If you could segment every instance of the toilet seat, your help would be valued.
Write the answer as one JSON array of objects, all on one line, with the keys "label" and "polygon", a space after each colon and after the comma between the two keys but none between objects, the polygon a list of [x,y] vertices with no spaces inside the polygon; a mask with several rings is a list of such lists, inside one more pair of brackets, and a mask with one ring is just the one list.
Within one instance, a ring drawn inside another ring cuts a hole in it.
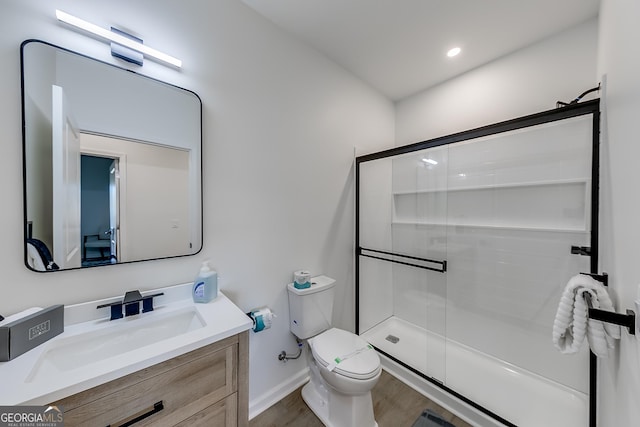
[{"label": "toilet seat", "polygon": [[309,340],[313,355],[316,361],[325,368],[337,374],[350,378],[358,380],[366,380],[375,377],[380,372],[380,360],[378,355],[371,345],[358,336],[350,332],[336,328],[332,328]]}]

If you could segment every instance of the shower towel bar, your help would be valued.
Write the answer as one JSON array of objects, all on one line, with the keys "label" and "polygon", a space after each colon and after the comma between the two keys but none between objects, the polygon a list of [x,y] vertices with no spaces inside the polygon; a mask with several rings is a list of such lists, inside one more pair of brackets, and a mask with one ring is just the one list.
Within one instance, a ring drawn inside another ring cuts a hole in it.
[{"label": "shower towel bar", "polygon": [[[583,296],[589,308],[588,313],[588,318],[614,324],[627,328],[629,334],[635,335],[636,321],[636,315],[634,311],[627,309],[625,314],[624,314],[593,308],[590,294],[584,291]],[[590,276],[604,284],[606,286],[608,286],[608,275],[605,273],[602,275],[587,273],[580,273]]]},{"label": "shower towel bar", "polygon": [[[445,273],[447,269],[447,261],[445,260],[441,261],[418,257],[377,250],[360,247],[358,249],[358,255],[380,260],[391,262],[414,267],[425,269],[438,272]],[[368,252],[402,258],[436,264],[440,264],[440,268],[436,268],[415,263],[398,260],[370,254],[363,252]]]},{"label": "shower towel bar", "polygon": [[600,282],[605,286],[608,286],[608,274],[606,273],[601,274],[601,275],[593,273],[588,273],[582,272],[579,274],[587,275]]}]

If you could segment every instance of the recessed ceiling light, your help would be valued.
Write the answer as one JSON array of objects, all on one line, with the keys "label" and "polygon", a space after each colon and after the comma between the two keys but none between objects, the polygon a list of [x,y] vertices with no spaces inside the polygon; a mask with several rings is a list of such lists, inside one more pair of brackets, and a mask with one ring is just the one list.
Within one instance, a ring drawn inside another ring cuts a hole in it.
[{"label": "recessed ceiling light", "polygon": [[450,57],[454,57],[458,55],[461,51],[461,48],[459,47],[454,47],[447,52],[447,56]]}]

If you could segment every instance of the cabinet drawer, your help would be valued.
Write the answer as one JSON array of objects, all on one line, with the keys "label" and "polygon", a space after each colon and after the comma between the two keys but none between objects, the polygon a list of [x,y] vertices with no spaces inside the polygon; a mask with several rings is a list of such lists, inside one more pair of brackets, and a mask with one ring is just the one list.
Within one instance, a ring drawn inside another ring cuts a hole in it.
[{"label": "cabinet drawer", "polygon": [[198,412],[208,408],[235,392],[237,387],[236,371],[238,346],[236,342],[221,348],[218,344],[206,347],[144,370],[94,388],[55,403],[63,406],[65,426],[116,426],[153,410],[155,403],[162,401],[163,409],[135,423],[135,427],[150,426],[175,426]]},{"label": "cabinet drawer", "polygon": [[176,425],[176,427],[235,427],[237,424],[237,396],[236,393],[208,407],[184,421]]}]

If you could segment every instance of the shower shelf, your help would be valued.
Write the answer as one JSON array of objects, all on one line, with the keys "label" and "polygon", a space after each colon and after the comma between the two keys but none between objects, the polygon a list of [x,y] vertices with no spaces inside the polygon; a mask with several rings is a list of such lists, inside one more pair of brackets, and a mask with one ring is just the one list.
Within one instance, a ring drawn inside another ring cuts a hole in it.
[{"label": "shower shelf", "polygon": [[562,228],[540,227],[533,227],[497,225],[472,224],[464,223],[447,223],[437,222],[415,221],[400,221],[396,220],[391,223],[393,225],[404,225],[429,226],[452,227],[458,227],[481,228],[503,230],[547,232],[570,233],[583,233],[587,234],[591,231],[584,228]]},{"label": "shower shelf", "polygon": [[536,181],[518,182],[514,183],[494,184],[480,185],[453,187],[429,189],[413,190],[395,191],[391,194],[395,195],[404,195],[436,193],[445,192],[470,191],[477,191],[495,189],[507,189],[527,187],[549,186],[579,184],[588,184],[589,180],[585,178],[576,178],[574,179],[569,179]]},{"label": "shower shelf", "polygon": [[392,208],[392,223],[409,223],[439,226],[463,226],[499,229],[578,232],[586,232],[590,214],[590,198],[586,192],[590,187],[585,180],[564,180],[551,182],[532,182],[525,184],[508,184],[497,186],[483,186],[471,189],[467,188],[452,189],[446,192],[426,191],[393,195]]}]

